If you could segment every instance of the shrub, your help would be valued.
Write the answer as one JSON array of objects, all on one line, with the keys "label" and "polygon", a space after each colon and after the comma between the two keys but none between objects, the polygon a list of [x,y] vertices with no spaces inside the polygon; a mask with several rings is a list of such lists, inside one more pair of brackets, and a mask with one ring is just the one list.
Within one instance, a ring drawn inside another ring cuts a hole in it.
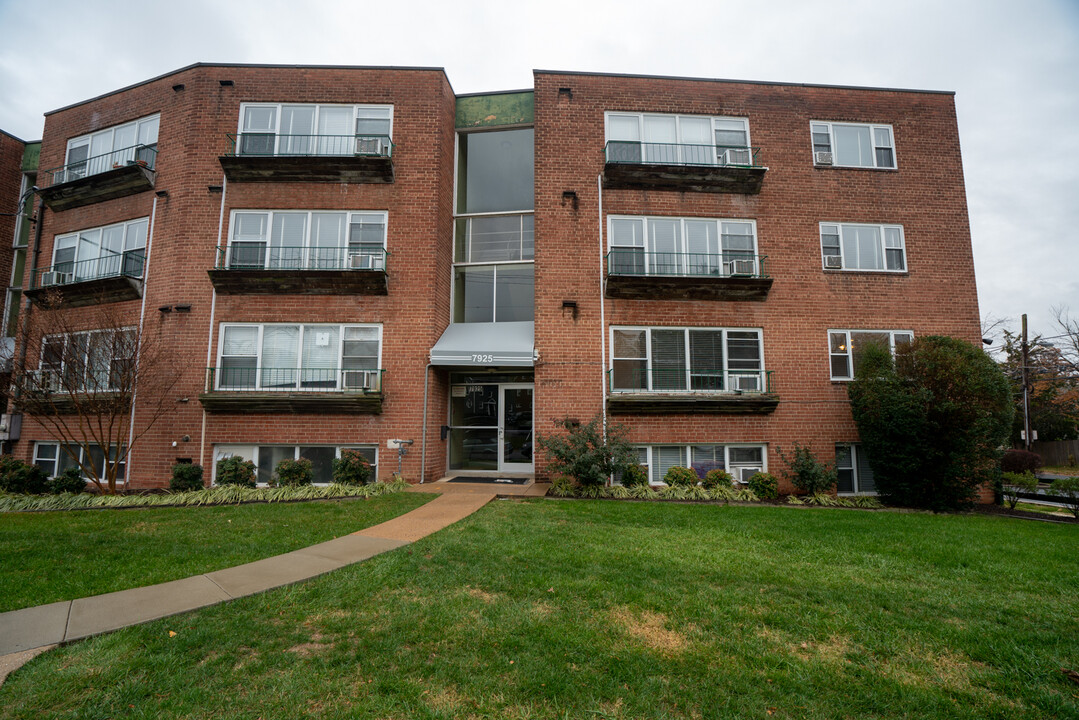
[{"label": "shrub", "polygon": [[638,464],[634,464],[626,467],[621,471],[620,483],[627,488],[631,488],[643,485],[649,485],[648,473],[643,467]]},{"label": "shrub", "polygon": [[776,477],[769,473],[759,472],[752,475],[748,482],[748,490],[752,492],[758,498],[764,500],[773,500],[778,499],[778,481]]},{"label": "shrub", "polygon": [[220,459],[217,463],[216,485],[235,485],[252,488],[256,486],[255,464],[236,455]]},{"label": "shrub", "polygon": [[1038,468],[1042,466],[1042,458],[1037,453],[1016,449],[1010,449],[1005,452],[1001,462],[1001,468],[1004,472],[1011,473],[1023,473],[1027,472],[1034,473]]},{"label": "shrub", "polygon": [[70,493],[78,494],[86,491],[86,481],[82,474],[81,469],[76,467],[69,467],[64,472],[48,481],[48,491],[53,494]]},{"label": "shrub", "polygon": [[1067,460],[1067,467],[1076,467],[1077,465],[1076,456],[1073,454],[1069,454]]},{"label": "shrub", "polygon": [[671,466],[664,476],[664,482],[669,486],[678,486],[685,487],[696,486],[699,480],[697,474],[690,468],[679,466]]},{"label": "shrub", "polygon": [[278,486],[300,486],[311,485],[313,481],[313,470],[312,463],[309,459],[300,457],[300,459],[283,459],[276,465],[274,473],[274,484]]},{"label": "shrub", "polygon": [[548,470],[553,474],[564,474],[574,479],[582,488],[590,486],[603,486],[615,472],[625,472],[628,467],[638,465],[638,455],[625,439],[625,429],[617,425],[609,425],[604,439],[600,418],[598,416],[582,426],[567,418],[559,423],[567,432],[563,434],[553,435],[537,434],[537,442],[549,458]]},{"label": "shrub", "polygon": [[1012,510],[1015,508],[1019,500],[1019,491],[1034,492],[1039,484],[1033,473],[1027,472],[1023,473],[1007,472],[1003,472],[1002,477],[1003,486],[1002,491],[1004,500]]},{"label": "shrub", "polygon": [[189,463],[176,464],[172,468],[172,475],[170,481],[170,490],[174,492],[183,492],[199,490],[203,490],[203,470],[202,466]]},{"label": "shrub", "polygon": [[371,481],[371,467],[368,461],[358,451],[349,449],[342,449],[340,458],[334,460],[332,466],[332,476],[335,483],[347,485],[365,485]]},{"label": "shrub", "polygon": [[795,487],[809,495],[814,495],[830,492],[837,482],[837,474],[835,468],[818,461],[810,449],[795,443],[793,457],[787,457],[780,449],[776,448],[779,456],[787,466],[788,470],[787,476]]},{"label": "shrub", "polygon": [[48,476],[39,466],[26,463],[10,455],[0,456],[0,491],[12,493],[43,494],[47,491]]},{"label": "shrub", "polygon": [[573,479],[563,475],[554,478],[549,492],[556,497],[572,497],[576,495],[577,491],[577,485]]},{"label": "shrub", "polygon": [[1072,512],[1075,517],[1079,520],[1079,477],[1071,477],[1059,478],[1053,481],[1050,489],[1053,494],[1064,498],[1064,503],[1068,510]]},{"label": "shrub", "polygon": [[733,488],[734,483],[732,474],[722,469],[711,469],[706,473],[703,482],[704,487],[709,489],[724,488]]}]

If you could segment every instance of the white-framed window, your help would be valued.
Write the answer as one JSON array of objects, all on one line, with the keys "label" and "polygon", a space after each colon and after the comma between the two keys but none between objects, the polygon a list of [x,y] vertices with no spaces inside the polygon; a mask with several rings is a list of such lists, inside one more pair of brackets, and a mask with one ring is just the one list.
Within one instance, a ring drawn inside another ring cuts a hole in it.
[{"label": "white-framed window", "polygon": [[694,470],[701,479],[712,469],[728,470],[736,483],[746,483],[754,473],[767,471],[767,454],[765,444],[736,443],[732,444],[669,444],[636,446],[640,465],[644,468],[651,484],[656,485],[664,484],[663,479],[667,471],[674,466],[687,467]]},{"label": "white-framed window", "polygon": [[749,220],[610,215],[608,221],[609,274],[680,276],[722,276],[759,274],[756,227],[755,221]]},{"label": "white-framed window", "polygon": [[134,376],[132,366],[137,350],[137,334],[134,328],[117,330],[99,330],[57,335],[48,335],[43,338],[39,362],[40,388],[59,393],[106,392],[134,392]]},{"label": "white-framed window", "polygon": [[868,457],[860,443],[836,443],[835,448],[835,464],[837,472],[837,490],[839,494],[877,494],[873,471],[868,462]]},{"label": "white-framed window", "polygon": [[391,152],[393,105],[278,104],[268,103],[241,103],[236,153],[240,155],[297,155],[301,156],[322,155],[360,155],[389,156]]},{"label": "white-framed window", "polygon": [[70,139],[67,144],[64,168],[59,176],[54,177],[53,182],[57,183],[70,181],[110,170],[117,166],[142,161],[152,168],[155,164],[160,115],[155,114],[143,118]]},{"label": "white-framed window", "polygon": [[313,484],[324,485],[332,482],[332,469],[333,461],[340,458],[342,450],[355,450],[366,459],[371,466],[370,483],[378,480],[378,444],[319,445],[261,444],[262,445],[219,444],[214,447],[213,479],[216,484],[216,470],[218,461],[229,457],[238,457],[255,463],[257,484],[266,485],[271,482],[276,465],[283,459],[299,460],[304,457],[312,462]]},{"label": "white-framed window", "polygon": [[[69,468],[82,466],[93,467],[99,479],[106,478],[105,455],[100,446],[94,444],[86,448],[79,445],[68,445],[52,442],[37,442],[34,447],[33,463],[42,468],[50,478],[58,476]],[[114,445],[109,454],[108,462],[117,464],[117,481],[124,481],[126,466],[126,448],[121,448],[119,459]]]},{"label": "white-framed window", "polygon": [[333,392],[338,391],[381,391],[381,325],[255,324],[221,323],[218,347],[218,361],[214,386],[216,390],[291,391]]},{"label": "white-framed window", "polygon": [[41,275],[41,285],[61,284],[122,275],[141,278],[145,262],[145,251],[148,229],[148,218],[139,218],[107,226],[91,228],[55,236],[53,246],[52,268]]},{"label": "white-framed window", "polygon": [[841,270],[906,272],[904,232],[902,225],[887,225],[823,222],[819,224],[821,241],[823,267],[827,270]]},{"label": "white-framed window", "polygon": [[613,392],[763,392],[769,389],[763,359],[762,330],[751,328],[611,327],[612,358],[610,371],[610,387]]},{"label": "white-framed window", "polygon": [[230,225],[227,267],[231,269],[292,269],[315,270],[355,269],[385,270],[388,211],[353,211],[233,210],[230,214]]},{"label": "white-framed window", "polygon": [[748,118],[647,113],[606,112],[605,117],[608,162],[676,164],[687,165],[753,165],[753,153],[750,143]]},{"label": "white-framed window", "polygon": [[811,126],[812,144],[815,164],[843,167],[856,167],[886,169],[893,169],[897,167],[894,147],[893,132],[891,125],[836,122],[812,121]]},{"label": "white-framed window", "polygon": [[831,380],[852,380],[860,366],[860,350],[871,343],[888,349],[894,355],[897,347],[910,343],[913,339],[913,332],[904,330],[842,330],[832,329],[828,331]]}]

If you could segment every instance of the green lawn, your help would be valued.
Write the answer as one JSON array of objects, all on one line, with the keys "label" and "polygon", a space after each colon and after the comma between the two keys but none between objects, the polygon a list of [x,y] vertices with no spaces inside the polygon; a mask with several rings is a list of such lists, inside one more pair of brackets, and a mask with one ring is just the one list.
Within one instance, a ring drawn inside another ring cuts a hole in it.
[{"label": "green lawn", "polygon": [[1060,475],[1079,475],[1079,467],[1067,466],[1046,466],[1038,468],[1038,472]]},{"label": "green lawn", "polygon": [[1059,670],[1079,665],[1079,528],[1005,518],[820,509],[539,500],[495,502],[461,523],[409,546],[310,582],[107,635],[44,654],[9,678],[0,693],[7,717],[264,718],[991,718],[1079,718],[1079,690]]},{"label": "green lawn", "polygon": [[229,506],[0,514],[0,612],[173,580],[288,552],[368,527],[420,506],[434,496],[412,493],[400,493],[363,500]]}]

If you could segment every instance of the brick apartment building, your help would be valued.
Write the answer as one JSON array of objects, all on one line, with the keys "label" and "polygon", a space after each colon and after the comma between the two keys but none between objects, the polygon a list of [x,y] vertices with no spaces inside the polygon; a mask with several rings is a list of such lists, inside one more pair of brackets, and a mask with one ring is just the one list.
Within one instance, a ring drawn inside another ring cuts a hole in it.
[{"label": "brick apartment building", "polygon": [[[626,426],[655,483],[671,465],[729,468],[736,476],[782,467],[776,450],[800,442],[840,467],[841,492],[873,491],[872,474],[861,452],[846,393],[859,344],[873,340],[894,346],[923,334],[945,334],[979,342],[979,318],[954,98],[941,92],[536,71],[532,90],[457,96],[442,69],[199,64],[47,114],[40,156],[38,226],[23,280],[30,316],[59,291],[74,331],[52,336],[25,359],[44,378],[59,378],[82,358],[102,384],[115,357],[91,361],[103,340],[102,310],[130,331],[169,349],[171,370],[180,374],[164,405],[134,393],[134,427],[157,421],[133,447],[124,469],[132,487],[164,486],[176,461],[199,462],[210,477],[216,459],[235,454],[254,460],[264,481],[282,457],[309,457],[321,481],[341,448],[361,448],[386,480],[400,459],[388,440],[413,440],[401,462],[406,479],[544,473],[532,441],[567,417],[585,422],[598,415]],[[71,463],[42,418],[26,413],[12,451],[54,472]]]}]

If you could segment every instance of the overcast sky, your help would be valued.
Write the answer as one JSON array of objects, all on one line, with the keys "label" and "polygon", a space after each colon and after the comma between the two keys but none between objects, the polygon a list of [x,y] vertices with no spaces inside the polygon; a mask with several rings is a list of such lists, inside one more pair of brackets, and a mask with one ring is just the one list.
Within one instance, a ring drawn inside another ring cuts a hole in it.
[{"label": "overcast sky", "polygon": [[1033,329],[1052,336],[1051,306],[1068,305],[1079,311],[1079,0],[934,0],[926,2],[682,1],[677,3],[572,1],[514,2],[338,2],[259,0],[187,0],[169,3],[53,0],[43,3],[0,0],[0,128],[26,140],[40,139],[45,112],[197,62],[444,66],[456,93],[531,87],[534,68],[952,90],[956,96],[982,316],[1015,317],[1028,312]]}]

